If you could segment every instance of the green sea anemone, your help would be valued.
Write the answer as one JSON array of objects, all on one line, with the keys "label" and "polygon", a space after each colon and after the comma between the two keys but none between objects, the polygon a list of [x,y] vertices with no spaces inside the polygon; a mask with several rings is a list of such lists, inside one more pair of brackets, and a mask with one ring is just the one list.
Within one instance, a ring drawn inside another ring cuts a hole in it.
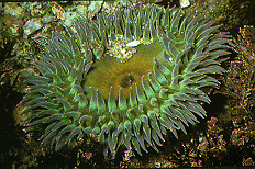
[{"label": "green sea anemone", "polygon": [[147,152],[147,147],[151,146],[158,152],[157,146],[162,146],[161,140],[165,141],[164,136],[170,130],[178,139],[177,130],[179,129],[186,134],[185,126],[193,125],[199,122],[196,115],[202,118],[207,115],[206,111],[202,108],[201,103],[205,102],[210,103],[210,99],[204,89],[217,87],[220,82],[208,75],[221,74],[226,70],[219,66],[222,60],[221,56],[230,54],[225,50],[229,41],[227,34],[218,31],[219,26],[214,19],[205,18],[194,11],[184,12],[180,9],[168,9],[160,8],[155,5],[145,5],[139,4],[124,10],[116,9],[110,13],[102,12],[96,16],[96,20],[92,20],[85,17],[78,18],[70,28],[66,26],[66,33],[53,32],[43,55],[38,55],[34,61],[34,67],[37,73],[26,78],[28,86],[25,90],[26,94],[20,104],[23,108],[21,114],[27,116],[23,123],[26,127],[26,131],[32,131],[41,128],[45,128],[45,132],[39,139],[43,144],[53,146],[57,151],[66,145],[76,146],[78,141],[86,135],[99,136],[99,142],[105,145],[104,156],[108,154],[109,149],[113,155],[122,144],[128,149],[135,149],[138,154],[142,155],[142,151]]}]

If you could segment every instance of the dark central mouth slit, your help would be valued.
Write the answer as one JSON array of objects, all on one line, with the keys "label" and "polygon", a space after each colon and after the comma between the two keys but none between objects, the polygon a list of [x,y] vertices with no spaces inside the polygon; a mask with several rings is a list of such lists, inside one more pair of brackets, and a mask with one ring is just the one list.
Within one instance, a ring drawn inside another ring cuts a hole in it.
[{"label": "dark central mouth slit", "polygon": [[121,78],[120,83],[121,87],[123,88],[127,88],[131,87],[135,80],[133,76],[129,74],[128,73],[125,77]]}]

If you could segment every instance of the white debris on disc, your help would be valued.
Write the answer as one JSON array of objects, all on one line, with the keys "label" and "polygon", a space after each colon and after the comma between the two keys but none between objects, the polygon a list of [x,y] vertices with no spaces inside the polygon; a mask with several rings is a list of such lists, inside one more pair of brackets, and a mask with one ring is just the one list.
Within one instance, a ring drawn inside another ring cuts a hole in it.
[{"label": "white debris on disc", "polygon": [[136,53],[136,49],[134,47],[142,43],[141,41],[133,41],[131,42],[123,37],[123,35],[119,35],[115,38],[117,39],[113,42],[109,42],[109,50],[108,54],[113,57],[114,57],[120,60],[121,63],[125,63],[128,60]]},{"label": "white debris on disc", "polygon": [[181,0],[179,1],[180,3],[181,8],[187,8],[190,4],[189,0]]}]

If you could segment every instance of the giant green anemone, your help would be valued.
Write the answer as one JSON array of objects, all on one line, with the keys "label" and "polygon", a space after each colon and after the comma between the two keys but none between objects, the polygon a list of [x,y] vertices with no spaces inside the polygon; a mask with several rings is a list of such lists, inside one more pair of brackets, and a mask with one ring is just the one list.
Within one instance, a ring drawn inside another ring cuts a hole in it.
[{"label": "giant green anemone", "polygon": [[26,131],[32,131],[41,128],[45,128],[45,132],[39,139],[44,145],[54,147],[57,151],[66,145],[76,146],[78,141],[86,135],[99,136],[99,140],[104,146],[104,153],[106,157],[109,149],[112,154],[122,145],[129,149],[135,149],[138,154],[142,155],[143,151],[147,152],[147,147],[151,146],[158,152],[157,146],[161,146],[167,131],[172,132],[178,139],[177,130],[186,133],[185,126],[198,124],[197,115],[202,118],[208,114],[200,105],[204,102],[210,103],[210,99],[204,89],[217,87],[220,82],[210,76],[216,74],[222,74],[225,70],[219,66],[222,60],[221,56],[230,54],[226,51],[228,40],[228,34],[217,31],[220,26],[215,21],[198,14],[194,11],[184,12],[179,9],[168,9],[160,8],[155,5],[145,5],[139,4],[124,10],[116,9],[109,13],[103,12],[97,15],[95,21],[85,17],[78,18],[71,27],[66,27],[66,33],[53,32],[43,54],[37,56],[33,64],[36,74],[26,77],[27,86],[25,90],[26,94],[20,104],[24,107],[20,113],[27,116],[23,123],[26,127]]}]

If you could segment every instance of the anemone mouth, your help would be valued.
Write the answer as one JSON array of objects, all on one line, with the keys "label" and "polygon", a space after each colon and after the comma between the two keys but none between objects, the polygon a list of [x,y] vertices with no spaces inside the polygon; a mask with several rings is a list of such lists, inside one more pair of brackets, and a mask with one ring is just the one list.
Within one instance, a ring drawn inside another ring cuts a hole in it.
[{"label": "anemone mouth", "polygon": [[125,88],[130,88],[133,84],[135,81],[135,77],[134,79],[133,74],[126,74],[128,75],[124,75],[124,77],[121,77],[119,81],[120,85],[120,87]]},{"label": "anemone mouth", "polygon": [[70,28],[66,26],[66,35],[56,32],[52,32],[52,39],[48,41],[44,55],[38,56],[34,61],[34,68],[41,73],[26,78],[27,84],[33,84],[25,89],[26,94],[21,103],[23,107],[21,114],[26,114],[27,118],[23,123],[28,129],[35,129],[42,124],[46,125],[45,133],[38,139],[42,140],[42,144],[53,147],[58,150],[67,145],[75,147],[84,135],[100,136],[99,142],[106,145],[103,152],[106,158],[109,150],[114,154],[117,149],[123,145],[128,149],[135,149],[140,156],[144,150],[147,154],[147,145],[158,151],[157,146],[162,146],[161,142],[165,141],[164,137],[169,129],[178,139],[177,130],[186,133],[185,125],[198,123],[197,116],[204,118],[207,114],[200,104],[204,102],[210,103],[210,99],[202,89],[206,87],[215,88],[220,82],[208,75],[215,74],[222,74],[225,70],[219,66],[222,60],[221,56],[230,54],[224,50],[229,42],[227,33],[221,33],[217,30],[219,26],[215,22],[196,14],[192,11],[185,13],[178,9],[167,9],[159,8],[155,5],[139,5],[123,11],[118,9],[108,14],[103,12],[97,16],[97,20],[93,21],[87,18],[79,18]]}]

